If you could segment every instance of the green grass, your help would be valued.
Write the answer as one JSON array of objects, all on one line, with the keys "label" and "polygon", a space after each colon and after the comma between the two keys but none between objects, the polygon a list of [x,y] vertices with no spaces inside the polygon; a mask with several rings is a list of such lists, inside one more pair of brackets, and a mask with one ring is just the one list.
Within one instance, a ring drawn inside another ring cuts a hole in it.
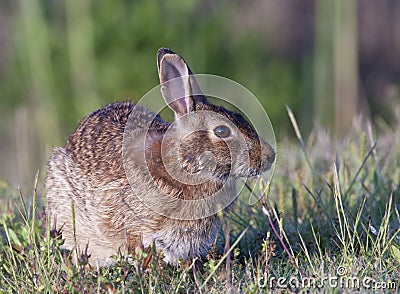
[{"label": "green grass", "polygon": [[[0,249],[0,292],[85,292],[184,293],[189,292],[212,293],[224,292],[259,293],[272,289],[283,292],[309,290],[319,286],[321,292],[365,291],[377,287],[396,287],[395,291],[400,292],[400,217],[398,208],[400,204],[400,127],[390,127],[379,121],[373,128],[360,120],[355,124],[351,133],[343,140],[331,140],[324,131],[316,129],[305,142],[292,119],[299,141],[282,140],[278,148],[277,168],[267,196],[254,206],[246,205],[250,193],[243,193],[230,215],[224,218],[222,231],[202,268],[190,264],[183,264],[175,268],[163,263],[159,257],[152,259],[147,268],[143,266],[149,251],[136,249],[130,262],[125,261],[121,256],[116,256],[116,264],[109,268],[94,268],[87,265],[85,259],[77,266],[71,263],[70,256],[59,248],[63,240],[49,226],[42,208],[38,203],[45,202],[35,187],[31,197],[23,197],[4,182],[0,182],[0,214],[2,241]],[[295,284],[302,277],[306,287],[299,285],[291,289],[279,288],[285,278]],[[378,289],[388,293],[390,289]]]}]

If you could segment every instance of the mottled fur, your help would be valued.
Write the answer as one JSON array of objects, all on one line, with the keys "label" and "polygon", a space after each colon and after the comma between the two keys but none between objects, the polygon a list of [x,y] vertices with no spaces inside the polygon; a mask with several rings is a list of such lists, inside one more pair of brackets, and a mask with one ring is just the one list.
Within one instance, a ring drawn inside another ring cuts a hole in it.
[{"label": "mottled fur", "polygon": [[[160,194],[160,190],[172,199],[193,200],[204,199],[220,190],[223,200],[233,198],[237,178],[255,176],[270,168],[274,160],[274,150],[259,137],[247,121],[240,115],[209,103],[202,97],[189,97],[188,104],[182,101],[169,105],[178,118],[185,112],[189,113],[186,123],[178,123],[168,131],[171,125],[144,108],[140,108],[135,117],[129,117],[135,105],[130,102],[110,104],[94,112],[82,120],[69,138],[65,148],[55,148],[48,163],[46,183],[49,216],[62,231],[66,249],[72,249],[76,245],[83,251],[87,243],[91,257],[89,261],[93,264],[98,263],[102,266],[112,263],[110,257],[126,244],[128,233],[131,240],[141,240],[144,246],[148,246],[154,241],[157,248],[162,250],[166,261],[174,264],[180,259],[185,260],[195,257],[205,256],[220,227],[220,220],[213,211],[216,205],[225,206],[223,202],[204,201],[194,208],[185,206],[186,204],[164,201]],[[224,140],[213,135],[212,130],[222,122],[211,119],[191,118],[190,113],[199,110],[204,110],[219,114],[226,118],[226,125],[236,126],[245,139],[250,159],[250,164],[243,162],[242,157],[232,158],[228,146],[240,154],[243,147],[235,138]],[[183,76],[182,69],[186,68],[191,75],[190,70],[179,56],[166,49],[160,49],[158,55],[159,70],[161,84],[177,72]],[[192,185],[185,184],[171,177],[167,169],[180,174],[195,174],[200,171],[209,169],[208,162],[204,157],[205,151],[211,152],[215,159],[215,166],[209,179],[205,182]],[[176,140],[183,132],[187,132],[190,125],[202,126],[202,130],[185,137],[176,151]],[[142,194],[154,205],[162,206],[163,214],[157,213],[141,200]],[[190,209],[205,211],[205,217],[191,220],[185,217],[192,214]],[[124,132],[128,124],[128,130],[125,134],[128,143],[125,151],[129,156],[123,160],[123,148]],[[74,239],[71,203],[74,203],[76,230]],[[138,166],[139,157],[145,155],[147,166]],[[162,154],[162,143],[169,147],[167,154]],[[167,217],[171,214],[179,215],[182,211],[182,219]],[[144,130],[144,126],[150,124],[149,130]],[[142,140],[146,142],[145,146],[138,143]]]}]

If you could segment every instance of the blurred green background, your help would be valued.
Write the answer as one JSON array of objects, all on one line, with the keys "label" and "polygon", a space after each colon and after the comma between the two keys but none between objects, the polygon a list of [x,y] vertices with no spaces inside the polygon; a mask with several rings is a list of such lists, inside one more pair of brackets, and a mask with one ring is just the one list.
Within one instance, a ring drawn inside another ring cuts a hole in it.
[{"label": "blurred green background", "polygon": [[299,1],[285,0],[223,1],[205,0],[175,0],[171,1],[151,0],[119,1],[113,0],[0,0],[0,177],[16,185],[30,185],[37,170],[44,174],[45,163],[53,146],[62,146],[81,118],[102,105],[119,100],[137,100],[158,83],[155,54],[159,47],[168,47],[185,57],[194,72],[221,75],[237,81],[253,92],[268,112],[278,137],[290,136],[292,132],[285,108],[285,104],[292,108],[303,132],[307,134],[315,124],[322,125],[339,137],[346,134],[354,117],[360,113],[369,118],[379,118],[390,125],[399,101],[400,59],[400,0],[365,1],[345,0],[307,0]]}]

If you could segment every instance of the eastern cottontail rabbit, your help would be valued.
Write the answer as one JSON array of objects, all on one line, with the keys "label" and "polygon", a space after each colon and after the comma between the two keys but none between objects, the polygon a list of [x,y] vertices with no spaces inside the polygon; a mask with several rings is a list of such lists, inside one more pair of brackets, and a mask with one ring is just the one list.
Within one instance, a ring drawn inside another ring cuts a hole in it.
[{"label": "eastern cottontail rabbit", "polygon": [[[49,218],[58,229],[62,229],[64,248],[84,250],[87,244],[90,264],[109,265],[112,261],[111,256],[117,253],[121,246],[134,245],[139,239],[145,247],[154,243],[157,249],[161,249],[167,262],[174,264],[181,260],[205,256],[220,227],[220,221],[216,213],[219,208],[226,208],[236,191],[235,184],[238,177],[253,177],[269,169],[275,160],[275,153],[272,147],[261,139],[250,124],[239,114],[209,103],[201,91],[189,68],[181,57],[168,49],[160,48],[157,55],[158,70],[163,98],[175,115],[175,122],[170,124],[145,108],[128,102],[110,104],[92,113],[81,121],[69,138],[65,148],[55,148],[48,163],[46,184]],[[72,215],[72,203],[74,203],[74,226]],[[125,244],[130,240],[132,244]]]}]

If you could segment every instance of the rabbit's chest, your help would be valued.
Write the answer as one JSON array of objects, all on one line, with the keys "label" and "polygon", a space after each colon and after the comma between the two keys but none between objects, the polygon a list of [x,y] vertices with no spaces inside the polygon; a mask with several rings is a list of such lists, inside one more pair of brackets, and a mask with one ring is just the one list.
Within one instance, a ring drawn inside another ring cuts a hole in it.
[{"label": "rabbit's chest", "polygon": [[143,244],[148,247],[154,241],[157,250],[161,249],[164,255],[164,261],[176,264],[180,260],[185,260],[197,257],[201,257],[206,255],[210,247],[216,236],[220,222],[216,216],[213,216],[208,219],[199,220],[198,222],[191,222],[190,224],[178,225],[175,223],[165,227],[157,232],[143,236]]}]

